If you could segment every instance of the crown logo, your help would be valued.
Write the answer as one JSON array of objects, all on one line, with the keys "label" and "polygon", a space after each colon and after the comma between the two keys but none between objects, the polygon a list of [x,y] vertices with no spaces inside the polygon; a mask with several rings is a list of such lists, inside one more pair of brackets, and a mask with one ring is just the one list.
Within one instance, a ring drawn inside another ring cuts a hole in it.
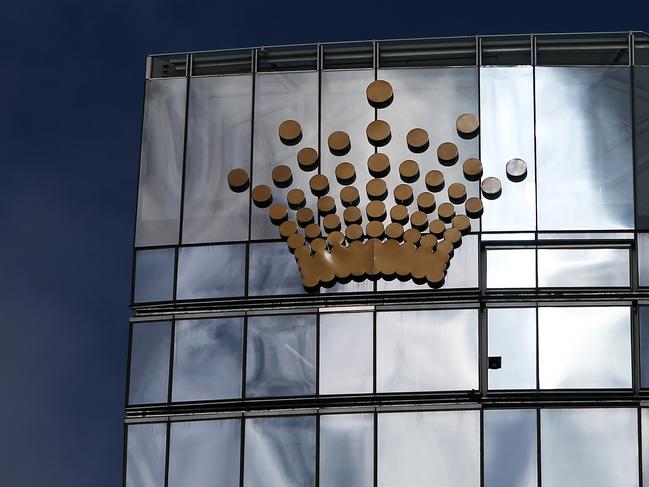
[{"label": "crown logo", "polygon": [[[380,278],[410,280],[437,288],[443,285],[454,251],[462,244],[462,237],[471,231],[471,219],[478,219],[485,209],[479,197],[467,197],[467,190],[463,182],[446,182],[443,171],[431,169],[424,176],[427,190],[415,196],[410,185],[421,177],[420,165],[414,160],[405,160],[397,167],[402,183],[388,189],[385,178],[391,169],[391,162],[385,153],[375,152],[366,162],[372,178],[364,189],[370,201],[365,208],[367,222],[363,222],[359,189],[353,185],[356,178],[356,168],[351,162],[340,162],[335,169],[336,180],[343,186],[337,202],[329,193],[329,179],[319,173],[310,178],[309,189],[317,199],[318,219],[307,205],[304,190],[295,186],[288,191],[285,204],[273,202],[271,187],[257,184],[252,190],[252,200],[257,207],[268,208],[269,217],[297,261],[305,289],[310,290],[348,281]],[[502,192],[502,184],[497,177],[483,177],[483,167],[480,159],[470,158],[463,161],[463,176],[469,182],[479,181],[483,198],[496,200]],[[366,87],[367,102],[374,108],[386,108],[394,99],[392,86],[386,80],[375,80]],[[391,141],[391,131],[389,123],[381,119],[370,122],[366,130],[368,142],[378,149]],[[283,144],[291,146],[298,145],[302,138],[302,129],[298,121],[286,120],[278,126],[278,136]],[[479,133],[479,121],[477,115],[466,113],[456,119],[456,133],[463,139],[474,139]],[[422,128],[412,128],[405,137],[408,148],[414,155],[426,151],[430,144],[428,133]],[[341,130],[328,135],[327,144],[332,155],[344,157],[352,146],[348,134]],[[458,148],[453,142],[444,141],[437,148],[437,158],[442,167],[449,167],[461,160]],[[306,172],[315,171],[319,166],[319,154],[314,148],[299,149],[296,155],[299,168]],[[272,169],[272,182],[279,188],[290,188],[294,179],[290,167],[281,163]],[[248,173],[243,169],[234,169],[228,175],[229,186],[234,192],[241,193],[248,190],[250,182]],[[527,175],[526,163],[520,159],[511,159],[506,166],[507,178],[514,182],[522,181]],[[437,205],[435,195],[446,190],[449,201]],[[417,210],[410,212],[408,207],[416,201]],[[395,205],[386,206],[390,193]],[[385,224],[389,214],[390,223]]]}]

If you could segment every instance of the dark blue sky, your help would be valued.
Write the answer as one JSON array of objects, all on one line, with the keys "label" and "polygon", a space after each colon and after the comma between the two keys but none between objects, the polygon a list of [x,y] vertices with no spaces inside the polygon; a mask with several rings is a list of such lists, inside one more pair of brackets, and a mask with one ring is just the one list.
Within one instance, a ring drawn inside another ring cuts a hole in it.
[{"label": "dark blue sky", "polygon": [[0,0],[0,43],[2,50],[0,125],[0,220],[2,224],[0,268],[0,408],[3,424],[0,445],[0,486],[118,486],[121,481],[123,406],[128,327],[132,233],[137,172],[145,55],[153,53],[321,41],[506,33],[626,30],[649,30],[649,4],[615,2],[599,9],[594,2],[584,2],[581,9],[564,1],[496,3],[485,1],[473,6],[467,2],[337,1],[333,2],[245,1],[210,2],[53,0],[40,2]]}]

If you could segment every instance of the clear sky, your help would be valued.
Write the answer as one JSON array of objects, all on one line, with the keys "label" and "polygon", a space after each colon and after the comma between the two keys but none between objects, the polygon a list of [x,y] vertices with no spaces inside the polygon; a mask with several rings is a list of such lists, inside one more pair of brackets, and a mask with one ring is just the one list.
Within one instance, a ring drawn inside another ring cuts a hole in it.
[{"label": "clear sky", "polygon": [[0,247],[0,408],[2,423],[0,442],[0,486],[104,487],[121,485],[122,427],[128,328],[132,238],[142,103],[145,54],[321,41],[509,33],[629,30],[649,30],[649,2],[572,3],[568,1],[518,2],[408,1],[226,1],[48,0],[1,0],[0,27],[2,102],[0,106]]}]

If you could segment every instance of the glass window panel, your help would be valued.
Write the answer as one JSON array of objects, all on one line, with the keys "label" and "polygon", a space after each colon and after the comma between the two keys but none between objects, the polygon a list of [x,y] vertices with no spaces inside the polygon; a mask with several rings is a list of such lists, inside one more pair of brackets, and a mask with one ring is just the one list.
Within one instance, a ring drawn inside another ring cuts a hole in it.
[{"label": "glass window panel", "polygon": [[488,382],[490,390],[501,389],[536,389],[536,308],[521,308],[499,309],[488,309],[488,355],[502,357],[501,369],[488,369]]},{"label": "glass window panel", "polygon": [[[482,220],[482,230],[487,231],[501,231],[532,230],[536,229],[535,196],[534,102],[533,67],[490,67],[480,69],[480,120],[481,156],[485,175],[498,177],[503,184],[502,196],[495,200],[482,199],[485,208]],[[514,183],[508,180],[506,172],[506,163],[513,158],[520,158],[527,163],[527,176],[523,182]]]},{"label": "glass window panel", "polygon": [[649,388],[649,306],[639,306],[640,341],[640,345],[641,387],[645,388]]},{"label": "glass window panel", "polygon": [[539,287],[628,287],[630,283],[630,277],[629,250],[621,248],[611,249],[574,249],[560,248],[554,249],[546,248],[538,250]]},{"label": "glass window panel", "polygon": [[377,313],[377,392],[384,392],[452,390],[469,390],[478,388],[478,345],[477,328],[478,314],[476,309],[453,310],[401,311]]},{"label": "glass window panel", "polygon": [[536,287],[536,260],[535,249],[491,249],[487,251],[487,288],[531,288]]},{"label": "glass window panel", "polygon": [[316,372],[316,315],[274,315],[251,317],[248,322],[247,367],[246,393],[248,397],[311,395],[315,394]]},{"label": "glass window panel", "polygon": [[626,307],[549,307],[539,309],[539,373],[540,387],[544,389],[579,388],[631,388],[631,373],[630,309]]},{"label": "glass window panel", "polygon": [[[478,288],[478,250],[479,248],[477,235],[469,235],[463,237],[461,246],[455,250],[448,269],[443,289],[464,288]],[[417,284],[410,280],[406,281],[401,281],[397,279],[389,281],[381,279],[377,281],[377,291],[430,290],[429,284]]]},{"label": "glass window panel", "polygon": [[[335,174],[335,166],[344,161],[350,161],[356,168],[356,179],[352,185],[359,189],[360,201],[358,206],[361,210],[364,224],[368,222],[365,211],[365,207],[369,201],[365,189],[367,183],[371,178],[367,166],[367,161],[370,155],[374,153],[374,149],[367,139],[366,131],[367,125],[374,120],[374,109],[369,105],[366,95],[366,88],[374,79],[374,71],[364,70],[362,71],[326,71],[322,72],[321,133],[321,140],[322,154],[321,159],[322,173],[328,177],[330,184],[330,193],[336,201],[338,215],[344,229],[343,208],[339,197],[340,191],[344,186],[338,183]],[[335,156],[328,150],[327,139],[332,132],[339,130],[346,132],[350,136],[351,146],[349,153],[344,156]],[[398,165],[393,170],[398,170]]]},{"label": "glass window panel", "polygon": [[432,485],[436,487],[478,487],[480,483],[480,413],[476,411],[437,411],[429,412],[387,413],[379,414],[378,433],[378,487],[428,487]]},{"label": "glass window panel", "polygon": [[[447,183],[446,188],[453,182],[461,182],[466,186],[468,196],[479,196],[478,183],[465,181],[461,164],[465,159],[479,156],[479,137],[469,140],[462,139],[458,136],[455,123],[458,116],[464,113],[478,114],[478,70],[474,68],[426,68],[424,69],[386,69],[378,71],[378,78],[386,80],[392,84],[394,92],[394,100],[388,108],[378,110],[378,118],[389,122],[391,129],[391,141],[378,151],[387,154],[391,163],[391,170],[386,180],[390,195],[386,200],[386,206],[395,205],[392,191],[401,181],[398,168],[400,163],[409,159],[415,160],[420,166],[420,179],[411,185],[415,196],[427,190],[425,183],[425,174],[433,168],[443,172]],[[427,150],[420,154],[412,154],[406,143],[406,135],[412,128],[424,128],[428,132],[430,145]],[[452,142],[458,146],[460,162],[450,167],[442,166],[437,159],[436,152],[439,145],[447,141]],[[437,206],[448,200],[447,190],[436,194]],[[416,197],[409,207],[410,214],[417,209]],[[475,230],[479,229],[478,221],[474,221],[471,227]],[[463,205],[458,207],[464,213]],[[432,215],[437,218],[436,210]]]},{"label": "glass window panel", "polygon": [[633,240],[633,233],[629,232],[581,232],[573,232],[549,233],[547,232],[543,233],[539,232],[537,235],[539,240]]},{"label": "glass window panel", "polygon": [[315,418],[311,416],[294,416],[290,417],[256,418],[246,420],[245,434],[244,487],[266,487],[271,486],[294,487],[315,487]]},{"label": "glass window panel", "polygon": [[174,272],[175,250],[172,248],[166,249],[144,250],[136,252],[134,302],[168,301],[173,299],[173,284]]},{"label": "glass window panel", "polygon": [[638,233],[637,246],[638,270],[638,281],[639,285],[644,287],[649,286],[649,233]]},{"label": "glass window panel", "polygon": [[637,409],[611,408],[607,409],[541,409],[541,466],[543,487],[560,487],[576,485],[586,485],[590,487],[634,487],[638,485],[638,444]]},{"label": "glass window panel", "polygon": [[249,292],[250,296],[265,295],[277,295],[300,294],[305,293],[298,265],[294,256],[284,242],[276,243],[262,243],[250,245],[250,267]]},{"label": "glass window panel", "polygon": [[183,214],[183,243],[197,243],[248,240],[249,192],[233,193],[227,184],[227,175],[233,168],[243,168],[250,174],[252,95],[252,81],[250,75],[240,76],[222,76],[192,79],[190,87],[188,133],[185,178],[185,200]]},{"label": "glass window panel", "polygon": [[195,320],[185,320],[176,322],[172,394],[172,401],[186,401],[228,399],[241,397],[242,377],[243,331],[244,323],[243,318],[231,318]]},{"label": "glass window panel", "polygon": [[164,485],[165,465],[166,424],[160,423],[152,423],[148,424],[128,425],[126,479],[126,487],[159,487]]},{"label": "glass window panel", "polygon": [[630,79],[629,68],[536,67],[536,121],[538,196],[538,224],[540,230],[585,229],[633,229],[633,167],[631,135]]},{"label": "glass window panel", "polygon": [[241,425],[239,419],[226,419],[228,420],[206,421],[179,422],[171,423],[169,465],[169,487],[230,487],[239,485],[239,475],[240,441]]},{"label": "glass window panel", "polygon": [[372,393],[373,389],[373,313],[322,313],[320,317],[320,394]]},{"label": "glass window panel", "polygon": [[[638,229],[649,230],[649,197],[646,190],[649,186],[649,67],[635,67],[633,76],[634,88],[635,157],[636,173],[636,216]],[[649,52],[649,43],[643,51]]]},{"label": "glass window panel", "polygon": [[186,247],[180,249],[179,254],[177,295],[178,299],[218,298],[244,295],[246,245],[220,245],[218,246]]},{"label": "glass window panel", "polygon": [[[302,189],[307,197],[307,204],[317,216],[316,200],[310,191],[308,182],[314,173],[306,173],[300,169],[297,163],[296,156],[300,149],[306,147],[318,149],[318,72],[262,73],[256,75],[255,89],[254,126],[253,185],[265,184],[272,188],[274,201],[286,204],[286,195],[291,188],[296,187]],[[252,205],[251,239],[279,238],[278,230],[269,220],[267,209],[261,209]],[[297,146],[285,146],[278,137],[278,126],[287,119],[297,120],[302,128],[302,138]],[[273,184],[271,174],[272,168],[279,164],[286,164],[292,169],[293,183],[289,188],[280,189]],[[294,216],[294,211],[289,211],[290,215]]]},{"label": "glass window panel", "polygon": [[537,487],[537,441],[536,437],[537,417],[535,408],[527,410],[489,410],[484,412],[484,487]]},{"label": "glass window panel", "polygon": [[141,146],[140,168],[135,246],[166,245],[178,243],[183,153],[185,122],[186,79],[159,79],[146,81],[144,117]]},{"label": "glass window panel", "polygon": [[129,396],[129,404],[160,403],[167,402],[168,391],[170,341],[171,326],[170,322],[145,323],[133,324],[132,335],[130,365]]},{"label": "glass window panel", "polygon": [[323,415],[320,419],[320,464],[319,487],[372,487],[374,475],[374,422],[372,414],[337,414],[333,415]]}]

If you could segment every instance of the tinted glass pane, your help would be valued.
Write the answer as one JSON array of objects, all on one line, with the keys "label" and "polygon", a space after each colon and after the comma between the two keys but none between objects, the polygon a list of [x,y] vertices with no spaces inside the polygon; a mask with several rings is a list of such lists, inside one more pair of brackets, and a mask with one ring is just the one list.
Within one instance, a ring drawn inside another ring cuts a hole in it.
[{"label": "tinted glass pane", "polygon": [[[485,175],[498,177],[504,186],[501,196],[495,200],[482,199],[485,208],[481,227],[486,231],[509,231],[534,230],[536,226],[535,201],[534,105],[533,67],[494,68],[496,67],[480,69],[480,119],[481,157]],[[513,158],[520,158],[527,163],[527,176],[523,182],[515,183],[508,180],[506,172],[506,163]]]},{"label": "tinted glass pane", "polygon": [[586,485],[594,487],[634,487],[638,485],[638,442],[637,413],[635,409],[541,409],[541,468],[544,487],[563,487],[569,485]]},{"label": "tinted glass pane", "polygon": [[[255,85],[253,179],[254,185],[265,184],[272,188],[274,201],[286,204],[286,194],[291,188],[280,189],[274,186],[271,175],[272,168],[280,163],[291,167],[293,177],[292,187],[303,189],[307,197],[307,204],[312,210],[316,210],[315,199],[310,192],[308,182],[313,173],[306,173],[299,168],[296,158],[298,151],[305,147],[318,148],[318,75],[315,71],[307,73],[262,73],[257,75]],[[253,205],[252,210],[252,226],[251,230],[253,239],[275,238],[279,237],[277,228],[270,222],[267,209],[260,209]],[[302,139],[297,146],[286,146],[279,140],[278,128],[281,123],[289,118],[300,123],[302,130]]]},{"label": "tinted glass pane", "polygon": [[631,388],[631,370],[630,311],[628,307],[564,307],[562,308],[539,308],[539,365],[540,387],[548,389],[569,388]]},{"label": "tinted glass pane", "polygon": [[284,242],[250,244],[250,267],[249,294],[253,296],[258,295],[276,295],[299,294],[305,293],[298,265],[294,256]]},{"label": "tinted glass pane", "polygon": [[[449,265],[448,271],[443,289],[461,288],[474,288],[478,287],[478,240],[476,234],[463,237],[461,246],[455,250]],[[403,282],[396,279],[388,281],[382,279],[377,281],[377,291],[402,290],[431,290],[427,284],[417,284],[411,281],[407,281]]]},{"label": "tinted glass pane", "polygon": [[629,249],[538,249],[539,287],[628,287],[630,284]]},{"label": "tinted glass pane", "polygon": [[489,389],[536,389],[536,308],[512,308],[510,309],[488,309],[488,357],[501,357],[501,369],[489,369],[488,374]]},{"label": "tinted glass pane", "polygon": [[638,284],[641,286],[649,286],[649,233],[637,233],[637,247],[638,269]]},{"label": "tinted glass pane", "polygon": [[478,388],[478,363],[477,310],[444,310],[391,312],[377,313],[377,392],[453,390],[469,390]]},{"label": "tinted glass pane", "polygon": [[373,313],[368,313],[325,313],[320,315],[320,394],[369,393],[373,391]]},{"label": "tinted glass pane", "polygon": [[271,486],[294,487],[307,487],[315,485],[315,418],[310,416],[293,417],[256,418],[246,420],[245,435],[244,487],[266,487]]},{"label": "tinted glass pane", "polygon": [[172,401],[186,401],[236,398],[241,397],[242,371],[242,342],[244,322],[242,318],[225,318],[210,320],[190,320],[178,321],[176,325],[172,395]]},{"label": "tinted glass pane", "polygon": [[[649,187],[649,67],[635,67],[634,72],[635,142],[636,186],[636,213],[638,229],[649,230],[649,197],[647,191]],[[649,43],[643,50],[649,54]]]},{"label": "tinted glass pane", "polygon": [[630,80],[628,68],[537,67],[536,72],[538,212],[538,224],[540,230],[567,229],[604,229],[633,228],[633,175],[631,139]]},{"label": "tinted glass pane", "polygon": [[169,79],[147,80],[146,88],[143,130],[142,134],[136,232],[135,246],[177,244],[178,240],[180,207],[180,190],[181,182],[185,117],[186,79]]},{"label": "tinted glass pane", "polygon": [[242,76],[227,76],[192,79],[190,87],[188,133],[185,178],[185,201],[183,213],[183,242],[196,243],[244,240],[248,239],[249,192],[233,193],[227,184],[227,175],[233,168],[243,168],[250,174],[252,97],[252,83],[250,75]]},{"label": "tinted glass pane", "polygon": [[487,251],[487,288],[532,288],[536,286],[536,251],[533,249],[491,249]]},{"label": "tinted glass pane", "polygon": [[136,252],[134,302],[167,301],[173,299],[173,285],[175,249],[157,249],[140,251]]},{"label": "tinted glass pane", "polygon": [[171,424],[169,466],[169,487],[229,487],[239,485],[240,434],[241,430],[240,421],[235,419],[228,420],[181,422]]},{"label": "tinted glass pane", "polygon": [[246,252],[245,245],[222,245],[218,246],[190,247],[180,249],[179,254],[177,294],[178,299],[218,298],[244,295],[245,271],[245,260]]},{"label": "tinted glass pane", "polygon": [[134,324],[132,334],[129,391],[129,404],[157,403],[167,402],[168,392],[170,342],[170,334],[171,326],[169,322],[161,322],[157,323],[148,323]]},{"label": "tinted glass pane", "polygon": [[132,425],[128,427],[126,477],[126,487],[159,487],[164,485],[165,465],[166,424],[153,423],[147,424]]},{"label": "tinted glass pane", "polygon": [[372,487],[374,475],[374,422],[372,414],[351,414],[337,415],[322,415],[320,421],[320,468],[319,483],[320,487]]},{"label": "tinted glass pane", "polygon": [[[394,100],[388,108],[378,110],[378,118],[389,122],[391,129],[391,141],[378,151],[387,154],[391,163],[391,170],[386,179],[390,195],[386,201],[394,205],[392,189],[402,182],[399,176],[399,164],[405,160],[414,159],[420,166],[420,178],[410,185],[415,196],[427,190],[425,183],[425,174],[433,168],[443,172],[447,183],[446,188],[453,182],[462,182],[467,188],[468,196],[478,196],[478,182],[467,182],[463,177],[462,160],[479,156],[479,137],[469,140],[462,139],[458,136],[455,123],[458,116],[464,113],[478,114],[478,70],[474,68],[428,68],[426,69],[400,69],[378,70],[378,78],[391,82],[394,92]],[[429,148],[420,154],[411,153],[406,142],[406,135],[412,128],[423,128],[429,133]],[[437,159],[436,152],[439,145],[446,141],[455,143],[459,150],[460,162],[450,167],[442,166]],[[443,202],[448,201],[447,190],[435,194],[438,207]],[[409,206],[410,214],[417,209],[416,196],[413,203]],[[429,219],[437,218],[436,210]],[[475,221],[473,228],[478,230],[478,225]],[[458,207],[464,213],[463,205]]]},{"label": "tinted glass pane", "polygon": [[537,483],[536,410],[490,410],[484,412],[484,487],[536,487]]},{"label": "tinted glass pane", "polygon": [[639,309],[640,337],[640,350],[641,372],[641,387],[645,388],[649,387],[649,307],[645,306],[640,306]]},{"label": "tinted glass pane", "polygon": [[316,319],[314,315],[274,315],[276,316],[251,317],[248,322],[247,369],[246,393],[248,397],[307,395],[315,394],[316,370]]},{"label": "tinted glass pane", "polygon": [[378,432],[378,487],[428,487],[432,485],[436,487],[478,487],[480,483],[480,414],[476,411],[446,411],[440,412],[385,413],[379,415]]}]

